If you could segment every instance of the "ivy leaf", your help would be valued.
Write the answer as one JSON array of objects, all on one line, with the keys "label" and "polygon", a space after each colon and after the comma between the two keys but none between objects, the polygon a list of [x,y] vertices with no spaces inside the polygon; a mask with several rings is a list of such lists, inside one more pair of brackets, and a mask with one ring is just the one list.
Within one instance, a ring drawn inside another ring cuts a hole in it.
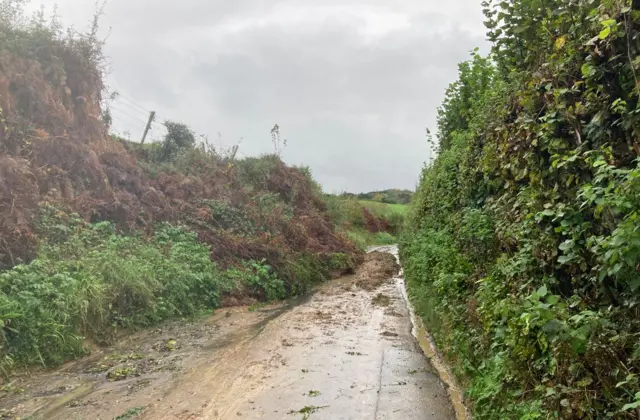
[{"label": "ivy leaf", "polygon": [[566,255],[563,255],[558,258],[558,263],[563,264],[567,263],[571,261],[571,257]]},{"label": "ivy leaf", "polygon": [[587,377],[583,379],[577,382],[576,381],[576,385],[583,388],[589,386],[593,381],[594,380],[590,377]]},{"label": "ivy leaf", "polygon": [[559,249],[563,251],[565,251],[571,249],[575,244],[576,243],[572,240],[567,240],[565,241],[559,245]]},{"label": "ivy leaf", "polygon": [[622,411],[625,411],[638,408],[640,407],[640,392],[639,392],[635,394],[635,397],[636,401],[632,403],[626,404],[622,407]]},{"label": "ivy leaf", "polygon": [[604,270],[601,270],[598,276],[598,280],[601,281],[605,280],[604,279],[607,275],[608,274],[606,269],[602,269]]},{"label": "ivy leaf", "polygon": [[589,63],[585,63],[581,66],[581,70],[583,77],[587,78],[590,77],[594,75],[596,71],[594,67]]},{"label": "ivy leaf", "polygon": [[[598,125],[604,120],[605,113],[601,110],[602,111],[598,111],[591,121],[591,124]],[[594,72],[595,74],[595,69]]]},{"label": "ivy leaf", "polygon": [[602,40],[606,39],[610,34],[611,32],[611,27],[609,26],[607,26],[599,33],[598,37]]},{"label": "ivy leaf", "polygon": [[559,50],[563,48],[566,43],[567,39],[567,36],[565,35],[556,39],[555,44],[556,51],[557,50]]},{"label": "ivy leaf", "polygon": [[544,297],[547,295],[548,291],[546,285],[542,285],[536,292],[536,294],[540,297]]}]

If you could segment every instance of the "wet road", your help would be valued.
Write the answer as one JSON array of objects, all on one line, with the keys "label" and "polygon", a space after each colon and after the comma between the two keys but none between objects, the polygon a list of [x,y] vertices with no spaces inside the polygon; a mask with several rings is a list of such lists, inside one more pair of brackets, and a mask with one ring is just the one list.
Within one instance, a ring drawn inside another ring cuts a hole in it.
[{"label": "wet road", "polygon": [[[373,420],[456,419],[445,387],[411,334],[411,324],[406,303],[396,282],[390,280],[374,291],[365,291],[354,286],[353,278],[347,277],[324,284],[311,297],[284,307],[267,308],[256,312],[236,310],[209,321],[207,325],[215,326],[215,333],[200,340],[203,344],[170,354],[175,358],[176,369],[151,369],[134,378],[116,382],[98,381],[70,398],[66,393],[36,402],[26,399],[22,412],[27,413],[31,404],[38,409],[35,418],[86,419],[112,419],[119,415],[133,414],[130,418],[155,419],[289,419]],[[75,389],[66,385],[79,380],[72,367],[67,367],[28,391],[32,393],[39,387]],[[155,342],[152,333],[128,343],[140,343]],[[146,381],[143,389],[130,392],[141,380]],[[162,343],[170,335],[155,340]],[[154,356],[151,360],[161,359],[166,356]],[[87,376],[85,382],[95,377]]]}]

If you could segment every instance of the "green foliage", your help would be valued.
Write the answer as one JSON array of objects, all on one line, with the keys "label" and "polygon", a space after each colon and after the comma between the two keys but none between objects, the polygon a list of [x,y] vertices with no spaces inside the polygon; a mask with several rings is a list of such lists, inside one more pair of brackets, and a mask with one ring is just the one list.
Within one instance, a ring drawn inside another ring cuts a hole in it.
[{"label": "green foliage", "polygon": [[459,64],[459,79],[448,87],[444,103],[438,110],[438,134],[441,150],[449,147],[449,142],[454,132],[467,130],[473,116],[472,112],[475,106],[482,98],[493,77],[493,68],[489,64],[489,60],[479,55],[476,50],[473,55],[472,60]]},{"label": "green foliage", "polygon": [[334,260],[330,254],[327,258],[321,258],[321,255],[313,254],[297,254],[292,256],[286,261],[284,266],[279,271],[283,277],[289,279],[288,286],[290,295],[300,295],[306,293],[312,285],[330,279],[330,271],[339,269],[337,268],[341,263],[341,259],[339,256]]},{"label": "green foliage", "polygon": [[408,212],[408,205],[402,204],[391,204],[376,202],[361,200],[358,201],[361,204],[377,217],[384,220],[389,226],[391,234],[399,234],[402,230],[404,226],[405,218]]},{"label": "green foliage", "polygon": [[359,249],[364,250],[373,245],[387,245],[396,244],[398,241],[396,237],[386,232],[381,232],[373,233],[363,229],[353,229],[346,231],[346,233],[350,240],[354,242]]},{"label": "green foliage", "polygon": [[269,179],[271,174],[277,171],[282,162],[279,157],[275,155],[265,155],[260,157],[251,157],[238,161],[236,165],[237,167],[238,176],[242,183],[256,190],[268,190],[269,186]]},{"label": "green foliage", "polygon": [[409,230],[404,234],[401,249],[410,295],[442,352],[449,358],[460,381],[465,385],[475,418],[633,418],[637,415],[640,361],[640,277],[638,273],[640,258],[640,168],[638,138],[640,111],[637,73],[640,68],[640,14],[625,1],[577,2],[520,0],[512,2],[485,2],[487,21],[494,47],[491,60],[474,55],[470,61],[461,65],[459,81],[451,86],[439,115],[439,156],[424,169],[409,214]]},{"label": "green foliage", "polygon": [[[254,235],[258,232],[259,227],[255,224],[253,219],[246,208],[240,208],[232,206],[227,201],[203,200],[203,202],[211,211],[210,215],[211,224],[217,229],[222,229],[227,230],[235,234],[248,237]],[[268,197],[259,201],[259,208],[269,204]]]},{"label": "green foliage", "polygon": [[118,329],[150,325],[171,317],[193,315],[219,306],[219,285],[224,279],[210,260],[208,247],[197,242],[196,235],[178,227],[167,225],[160,226],[152,238],[119,235],[110,223],[86,224],[76,217],[45,206],[41,233],[50,235],[48,241],[42,244],[37,259],[27,265],[21,265],[0,274],[0,318],[2,327],[2,352],[17,362],[25,364],[39,363],[45,366],[58,364],[69,358],[83,353],[82,343],[83,337],[90,337],[102,342],[112,341]]},{"label": "green foliage", "polygon": [[127,411],[120,415],[115,417],[113,420],[130,420],[139,417],[144,410],[144,407],[135,407],[127,410]]},{"label": "green foliage", "polygon": [[270,301],[284,299],[287,295],[284,281],[278,277],[278,275],[272,267],[266,264],[264,260],[259,262],[250,260],[243,263],[243,269],[231,269],[226,271],[225,275],[235,280],[234,281],[248,285],[256,296],[260,296],[263,300]]},{"label": "green foliage", "polygon": [[406,215],[408,211],[408,205],[404,204],[391,204],[373,201],[365,200],[359,200],[359,202],[371,211],[376,214],[383,215],[391,215],[395,213],[402,215]]},{"label": "green foliage", "polygon": [[365,219],[363,213],[363,207],[358,200],[351,198],[343,198],[331,195],[326,195],[324,198],[331,218],[339,225],[345,226],[348,229],[365,229],[366,225]]},{"label": "green foliage", "polygon": [[314,195],[321,196],[323,192],[322,191],[322,187],[316,180],[313,176],[310,166],[298,166],[294,168],[299,170],[301,174],[305,177],[308,183],[309,184]]},{"label": "green foliage", "polygon": [[[404,226],[407,206],[400,204],[387,204],[376,202],[359,200],[353,197],[329,195],[325,195],[324,199],[329,215],[346,233],[349,238],[361,249],[365,249],[371,245],[397,244],[395,236],[401,232]],[[388,232],[374,230],[365,216],[365,209],[369,210],[372,216],[381,223],[382,227],[386,228]]]},{"label": "green foliage", "polygon": [[355,268],[355,263],[352,256],[348,254],[344,253],[331,253],[327,257],[326,265],[328,269],[333,271],[342,272],[356,269]]},{"label": "green foliage", "polygon": [[158,150],[158,161],[162,161],[166,162],[175,159],[180,152],[184,152],[194,148],[196,142],[194,133],[186,124],[170,121],[166,121],[164,124],[167,132],[161,146]]},{"label": "green foliage", "polygon": [[391,189],[389,190],[375,191],[364,193],[355,194],[349,193],[344,193],[340,196],[347,198],[356,198],[363,201],[371,201],[380,203],[406,205],[410,203],[413,196],[413,192],[409,190]]}]

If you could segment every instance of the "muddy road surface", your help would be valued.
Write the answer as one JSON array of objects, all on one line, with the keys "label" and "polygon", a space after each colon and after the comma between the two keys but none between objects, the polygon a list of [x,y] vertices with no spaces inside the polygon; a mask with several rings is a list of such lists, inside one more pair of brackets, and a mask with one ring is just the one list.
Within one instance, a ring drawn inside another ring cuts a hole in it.
[{"label": "muddy road surface", "polygon": [[456,419],[446,388],[411,334],[412,325],[402,291],[391,277],[398,268],[389,254],[370,256],[358,274],[323,284],[312,295],[285,303],[251,310],[245,307],[218,311],[215,316],[192,322],[174,322],[130,336],[113,348],[68,364],[54,371],[23,373],[4,386],[0,396],[0,418],[17,419],[111,420],[146,419],[332,419],[373,420]]}]

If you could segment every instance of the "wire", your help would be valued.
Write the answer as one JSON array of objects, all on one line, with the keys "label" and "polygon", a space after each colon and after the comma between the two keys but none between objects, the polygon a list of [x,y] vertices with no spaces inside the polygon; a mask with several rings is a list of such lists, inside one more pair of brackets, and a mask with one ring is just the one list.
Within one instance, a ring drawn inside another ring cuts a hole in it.
[{"label": "wire", "polygon": [[142,111],[135,107],[123,101],[118,101],[117,98],[114,102],[118,104],[118,105],[122,105],[125,106],[131,110],[131,111],[136,112],[145,116],[147,116],[149,115],[149,111]]},{"label": "wire", "polygon": [[[120,113],[125,116],[142,124],[146,125],[148,122],[148,116],[152,112],[131,98],[118,92],[113,101],[115,103],[119,106],[127,107],[128,111],[110,105],[109,108]],[[156,112],[149,131],[162,137],[164,137],[167,133],[166,127],[161,121],[174,121],[171,119],[163,118]],[[160,132],[154,131],[154,127],[159,128]],[[136,112],[137,114],[133,115],[129,112]],[[145,120],[141,119],[144,114]]]},{"label": "wire", "polygon": [[111,106],[110,105],[110,110],[117,111],[120,113],[122,114],[120,115],[126,116],[141,123],[146,125],[147,123],[148,122],[141,119],[140,118],[127,113],[128,112],[124,111],[121,109]]},{"label": "wire", "polygon": [[121,99],[126,99],[126,101],[131,103],[132,105],[137,107],[141,110],[147,113],[150,111],[143,106],[139,104],[134,100],[126,96],[119,93],[118,94],[116,97],[116,99],[120,98]]}]

